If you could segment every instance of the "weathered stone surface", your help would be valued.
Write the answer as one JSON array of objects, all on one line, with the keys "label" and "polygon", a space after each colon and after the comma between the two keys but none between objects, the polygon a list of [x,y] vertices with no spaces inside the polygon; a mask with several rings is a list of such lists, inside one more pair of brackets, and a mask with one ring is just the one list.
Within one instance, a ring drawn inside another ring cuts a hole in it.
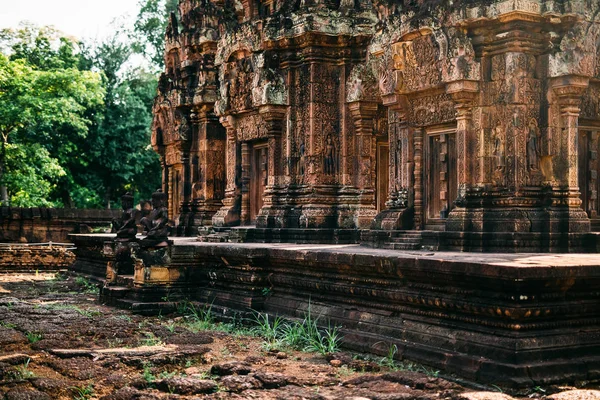
[{"label": "weathered stone surface", "polygon": [[161,390],[166,392],[187,395],[212,393],[216,391],[218,387],[215,381],[210,380],[190,378],[179,378],[173,377],[156,382],[156,386]]},{"label": "weathered stone surface", "polygon": [[211,374],[221,376],[237,374],[238,375],[245,375],[249,374],[252,370],[251,366],[247,364],[239,362],[226,362],[228,363],[216,364],[211,367]]},{"label": "weathered stone surface", "polygon": [[[595,295],[600,278],[600,266],[595,255],[577,254],[565,255],[471,254],[454,252],[400,252],[359,246],[203,243],[181,238],[171,247],[169,268],[180,269],[180,287],[193,289],[198,299],[211,298],[212,309],[230,318],[251,308],[275,315],[303,318],[308,309],[322,321],[343,326],[344,344],[356,350],[386,355],[396,345],[396,357],[418,360],[436,370],[459,374],[469,379],[522,387],[569,380],[587,379],[596,376],[600,362],[594,349],[600,348],[597,319],[600,308]],[[138,309],[151,312],[164,294],[151,285],[128,289],[129,296],[136,299]],[[358,370],[378,370],[378,365],[338,355],[330,357]],[[112,291],[106,291],[106,298],[110,300]],[[418,384],[427,388],[428,381]]]},{"label": "weathered stone surface", "polygon": [[83,228],[84,232],[89,227],[93,228],[110,226],[112,220],[118,216],[119,210],[72,209],[23,208],[7,207],[0,207],[0,242],[11,242],[16,243],[24,241],[30,243],[44,243],[50,241],[58,243],[64,243],[68,241],[68,234],[75,233],[80,233]]},{"label": "weathered stone surface", "polygon": [[0,245],[0,271],[9,271],[54,270],[66,269],[74,263],[75,259],[73,252],[62,246],[28,246],[17,244]]},{"label": "weathered stone surface", "polygon": [[252,376],[244,375],[230,375],[222,377],[219,383],[223,386],[229,391],[238,393],[246,390],[253,389],[259,389],[263,386],[261,382],[257,379]]}]

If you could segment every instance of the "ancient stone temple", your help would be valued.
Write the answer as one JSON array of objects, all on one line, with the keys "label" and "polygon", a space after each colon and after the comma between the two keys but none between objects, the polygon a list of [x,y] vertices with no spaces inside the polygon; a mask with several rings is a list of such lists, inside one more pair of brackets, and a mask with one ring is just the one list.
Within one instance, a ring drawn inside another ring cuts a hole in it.
[{"label": "ancient stone temple", "polygon": [[179,234],[195,234],[197,226],[255,226],[257,230],[325,231],[333,237],[343,231],[362,232],[362,241],[376,246],[390,241],[406,230],[420,231],[421,238],[439,247],[479,250],[487,244],[496,249],[515,248],[542,250],[583,248],[591,236],[585,234],[600,225],[598,188],[600,115],[600,6],[596,0],[466,0],[451,2],[405,2],[389,0],[182,0],[167,29],[166,70],[160,81],[153,130],[153,144],[163,162],[163,191],[168,193],[169,216],[177,221]]}]

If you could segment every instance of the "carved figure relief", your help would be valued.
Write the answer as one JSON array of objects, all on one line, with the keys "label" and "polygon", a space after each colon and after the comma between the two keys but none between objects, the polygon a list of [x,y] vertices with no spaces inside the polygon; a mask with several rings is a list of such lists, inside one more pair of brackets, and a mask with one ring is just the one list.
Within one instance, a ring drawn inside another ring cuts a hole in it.
[{"label": "carved figure relief", "polygon": [[331,135],[327,135],[326,142],[324,146],[324,173],[327,175],[332,175],[336,173],[336,150]]},{"label": "carved figure relief", "polygon": [[505,130],[500,121],[497,121],[496,125],[492,132],[492,151],[494,171],[493,172],[493,181],[496,186],[506,186],[506,178],[505,174],[506,168],[506,157],[505,153],[506,147],[505,134]]},{"label": "carved figure relief", "polygon": [[296,174],[299,176],[304,176],[305,170],[305,146],[303,142],[302,142],[299,147],[298,154],[298,158]]},{"label": "carved figure relief", "polygon": [[190,139],[191,137],[191,127],[188,122],[188,117],[184,115],[181,115],[180,120],[180,124],[178,130],[179,136],[178,134],[180,140],[186,141]]},{"label": "carved figure relief", "polygon": [[540,130],[539,130],[536,119],[532,118],[529,123],[528,127],[527,146],[527,166],[529,171],[539,170],[539,165],[541,154],[540,148],[541,136]]}]

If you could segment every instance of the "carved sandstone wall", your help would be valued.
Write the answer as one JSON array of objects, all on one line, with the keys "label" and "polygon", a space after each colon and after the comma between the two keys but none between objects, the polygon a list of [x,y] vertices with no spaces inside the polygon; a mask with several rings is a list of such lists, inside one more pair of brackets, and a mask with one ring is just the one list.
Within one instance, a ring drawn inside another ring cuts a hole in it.
[{"label": "carved sandstone wall", "polygon": [[389,230],[410,228],[474,232],[586,232],[597,216],[598,197],[599,67],[600,27],[597,2],[577,0],[537,0],[471,1],[406,8],[393,2],[304,0],[300,1],[244,1],[240,3],[182,0],[178,19],[174,16],[167,32],[166,67],[156,104],[153,144],[164,160],[164,188],[170,193],[170,211],[186,229],[211,221],[218,226],[255,225],[260,228],[366,228]]},{"label": "carved sandstone wall", "polygon": [[69,209],[28,208],[0,207],[0,242],[19,242],[25,240],[30,243],[42,243],[50,241],[61,243],[67,242],[69,233],[80,233],[80,225],[86,225],[92,228],[105,226],[109,227],[112,219],[120,215],[120,210]]}]

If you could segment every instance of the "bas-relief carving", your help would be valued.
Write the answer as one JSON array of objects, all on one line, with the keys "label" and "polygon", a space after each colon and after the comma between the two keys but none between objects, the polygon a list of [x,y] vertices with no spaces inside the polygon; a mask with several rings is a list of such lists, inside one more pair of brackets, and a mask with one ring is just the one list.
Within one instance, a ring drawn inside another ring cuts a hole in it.
[{"label": "bas-relief carving", "polygon": [[582,99],[581,110],[581,118],[593,120],[600,120],[600,84],[596,83],[590,83],[590,85]]},{"label": "bas-relief carving", "polygon": [[260,115],[256,114],[250,114],[248,115],[244,115],[236,118],[236,132],[238,141],[247,141],[261,139],[265,139],[268,132],[265,123],[263,119]]},{"label": "bas-relief carving", "polygon": [[409,124],[416,126],[424,126],[445,123],[454,121],[456,113],[454,103],[450,95],[443,93],[436,94],[419,97],[410,100],[409,115]]}]

